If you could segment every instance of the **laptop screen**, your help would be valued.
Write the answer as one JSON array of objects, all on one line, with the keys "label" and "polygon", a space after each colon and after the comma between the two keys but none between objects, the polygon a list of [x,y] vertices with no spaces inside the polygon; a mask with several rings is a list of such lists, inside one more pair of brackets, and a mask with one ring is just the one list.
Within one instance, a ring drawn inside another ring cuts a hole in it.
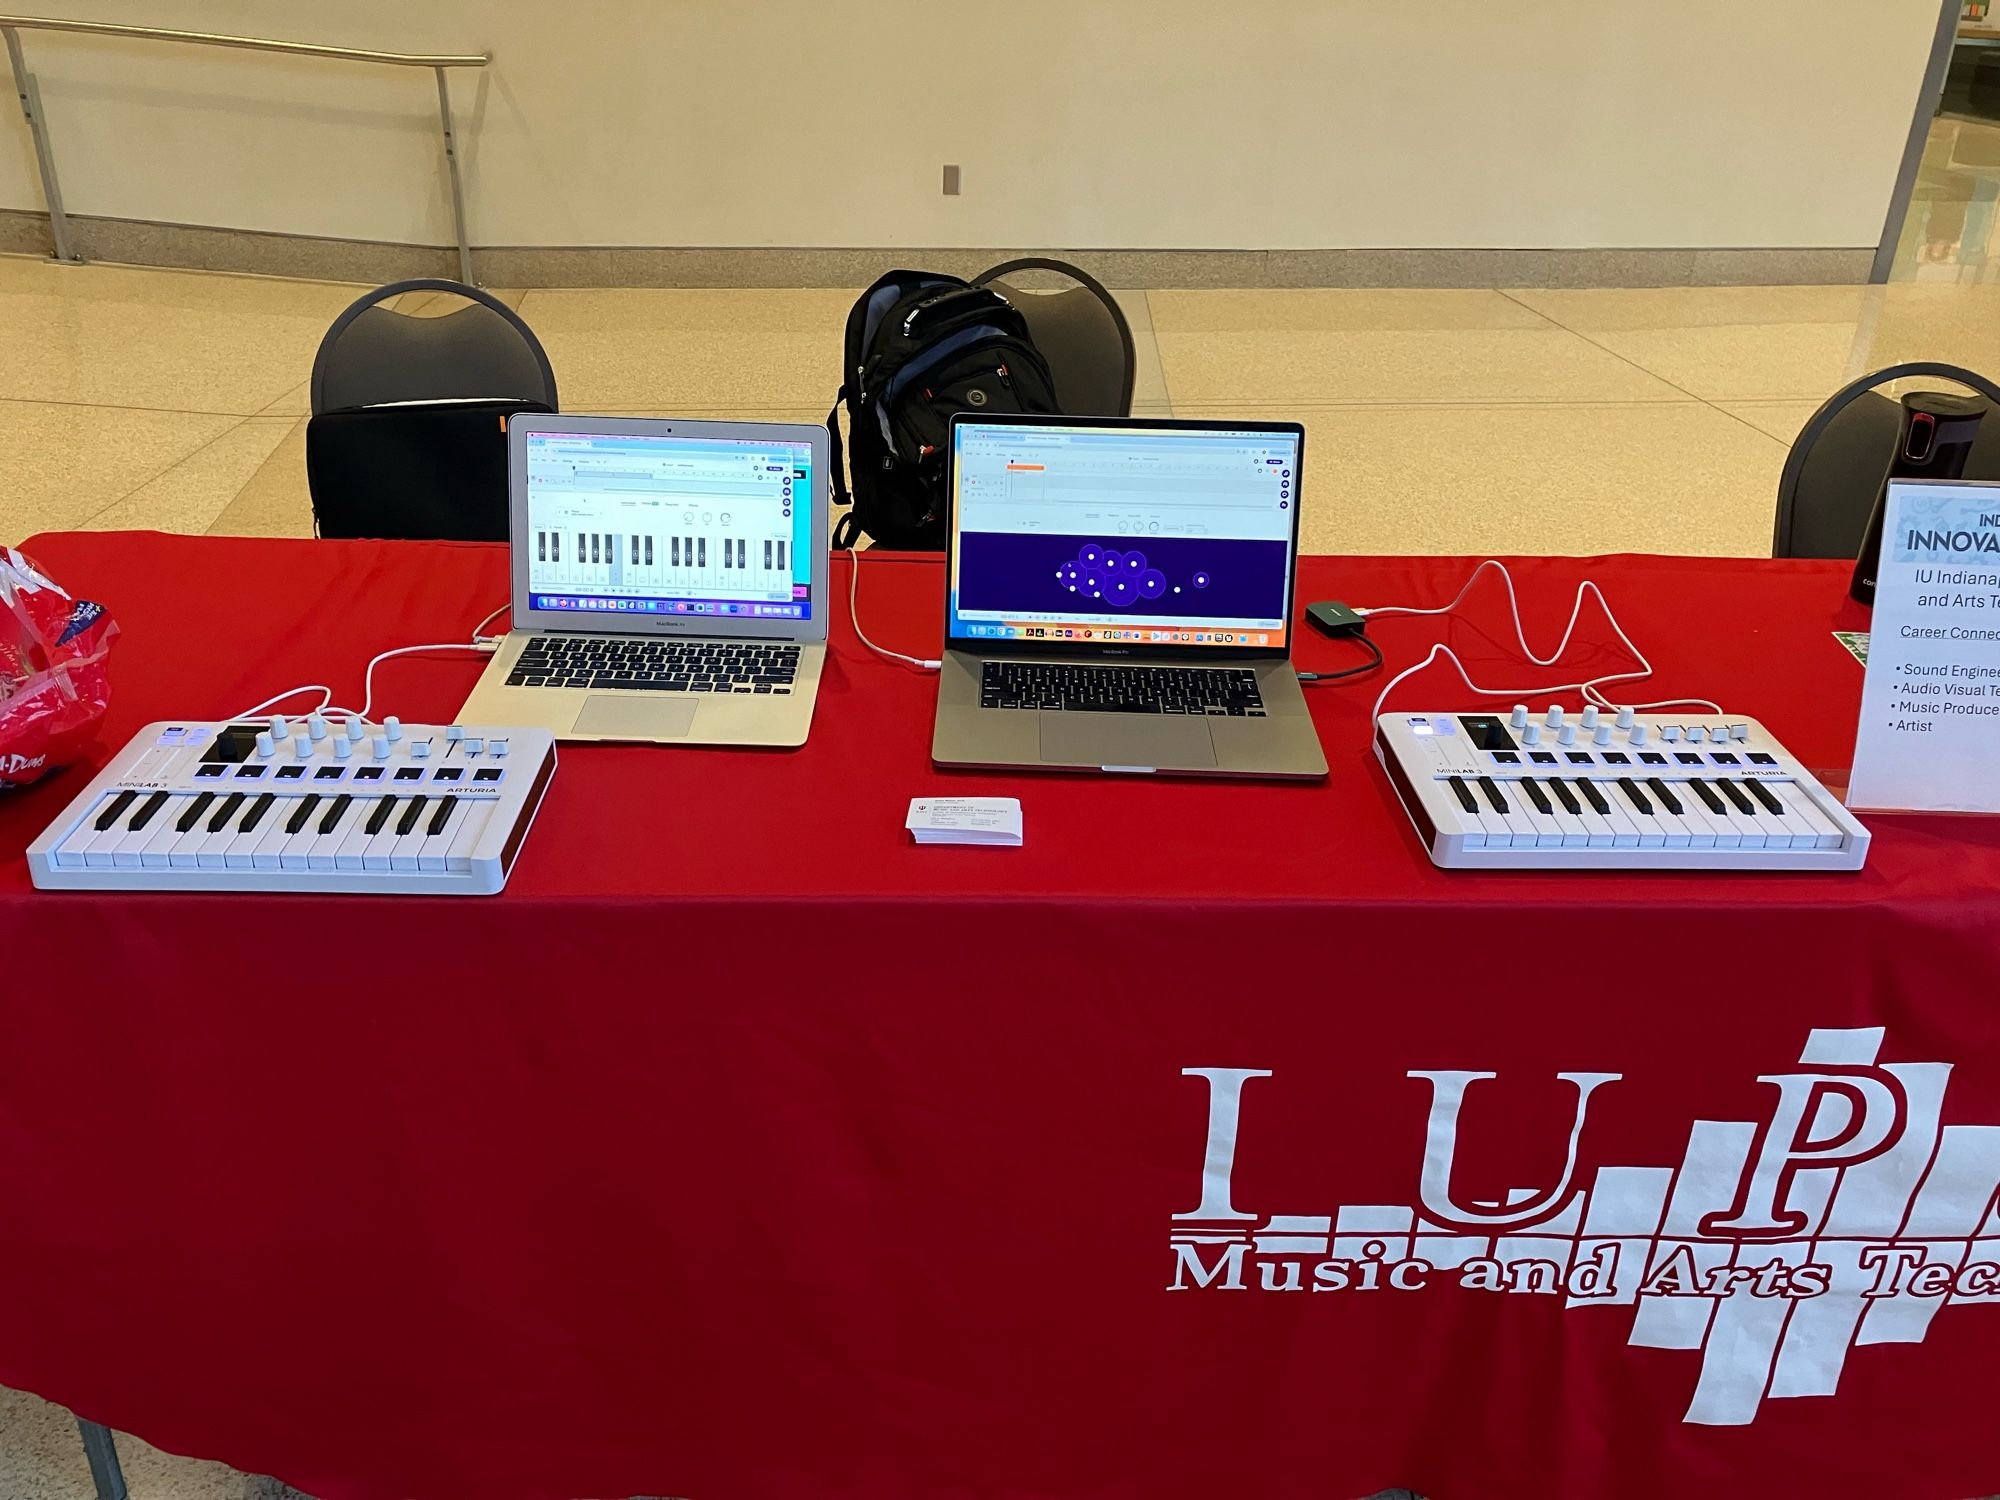
[{"label": "laptop screen", "polygon": [[815,484],[812,444],[782,440],[528,431],[525,435],[526,524],[515,545],[526,547],[529,607],[537,611],[801,621],[813,618],[811,555]]},{"label": "laptop screen", "polygon": [[1288,645],[1300,449],[1296,432],[1130,425],[1100,427],[960,421],[953,426],[953,539],[948,632],[953,639],[1055,639],[1182,648],[1270,648]]}]

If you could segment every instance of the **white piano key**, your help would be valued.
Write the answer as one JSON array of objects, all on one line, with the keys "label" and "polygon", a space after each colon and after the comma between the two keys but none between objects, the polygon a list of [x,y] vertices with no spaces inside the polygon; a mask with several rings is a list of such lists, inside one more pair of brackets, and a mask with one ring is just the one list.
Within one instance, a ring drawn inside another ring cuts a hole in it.
[{"label": "white piano key", "polygon": [[228,815],[221,828],[211,831],[210,826],[222,811],[227,798],[205,811],[197,828],[203,831],[203,837],[196,845],[194,850],[197,866],[206,869],[218,869],[226,867],[226,854],[235,841],[235,828],[247,809],[248,800],[228,809]]},{"label": "white piano key", "polygon": [[375,871],[389,871],[392,867],[392,854],[398,839],[396,825],[406,805],[406,799],[398,797],[377,833],[369,837],[362,850],[363,869]]},{"label": "white piano key", "polygon": [[[1526,817],[1533,831],[1535,846],[1540,847],[1560,847],[1564,841],[1562,826],[1553,812],[1546,814],[1539,811],[1525,789],[1518,781],[1510,787],[1511,794],[1517,801],[1518,810]],[[1554,809],[1557,805],[1541,778],[1535,778],[1537,788]]]},{"label": "white piano key", "polygon": [[[1494,778],[1507,808],[1506,812],[1491,814],[1507,829],[1509,845],[1513,847],[1534,847],[1539,845],[1538,832],[1527,814],[1528,805],[1524,794],[1516,782]],[[1493,842],[1489,835],[1489,844]]]},{"label": "white piano key", "polygon": [[[189,869],[198,867],[200,851],[208,841],[207,824],[219,808],[222,798],[205,788],[208,799],[204,806],[201,793],[164,811],[173,814],[171,825],[179,836],[166,848],[167,862],[171,868]],[[180,823],[191,813],[196,815],[188,829],[180,830]]]},{"label": "white piano key", "polygon": [[[1446,779],[1440,778],[1433,781],[1424,800],[1433,822],[1441,834],[1460,837],[1468,847],[1482,847],[1485,842],[1485,829],[1478,821],[1476,812],[1465,809]],[[1476,801],[1477,793],[1468,785]]]},{"label": "white piano key", "polygon": [[1581,809],[1576,819],[1585,835],[1587,848],[1611,848],[1615,840],[1615,831],[1609,820],[1597,812],[1579,785],[1577,778],[1571,778],[1568,784]]},{"label": "white piano key", "polygon": [[310,825],[314,837],[307,852],[308,868],[317,871],[330,871],[336,868],[337,853],[350,823],[354,820],[359,804],[351,801],[341,810],[338,820],[330,831],[321,832],[322,825],[333,809],[333,801],[328,801],[315,812]]},{"label": "white piano key", "polygon": [[1615,784],[1599,779],[1592,783],[1609,807],[1602,816],[1612,829],[1614,848],[1639,848],[1642,841],[1641,831],[1634,820],[1634,816],[1625,805],[1622,794]]},{"label": "white piano key", "polygon": [[130,809],[128,815],[120,820],[116,838],[109,848],[113,866],[120,869],[138,868],[141,863],[141,852],[151,833],[156,820],[166,812],[164,803],[143,828],[133,829],[133,820],[139,816],[154,794],[148,793]]},{"label": "white piano key", "polygon": [[1704,780],[1703,785],[1720,804],[1720,809],[1711,807],[1692,783],[1688,783],[1687,800],[1691,808],[1697,809],[1712,829],[1716,848],[1734,848],[1740,846],[1741,836],[1733,806],[1712,783]]},{"label": "white piano key", "polygon": [[[1740,847],[1761,849],[1768,845],[1767,833],[1771,826],[1761,807],[1752,800],[1750,812],[1743,811],[1725,789],[1718,787],[1718,795],[1723,797],[1728,809],[1727,813],[1738,833]],[[1747,800],[1750,795],[1737,785],[1735,792]]]},{"label": "white piano key", "polygon": [[253,867],[258,870],[276,870],[282,867],[281,852],[291,838],[286,826],[296,805],[296,798],[280,796],[275,799],[257,828],[252,853]]},{"label": "white piano key", "polygon": [[[408,833],[399,833],[390,851],[391,869],[412,874],[420,869],[420,855],[426,837],[425,828],[429,818],[435,811],[438,799],[426,798],[418,809],[417,816]],[[390,827],[399,830],[412,802],[405,802],[399,805]]]},{"label": "white piano key", "polygon": [[248,793],[239,817],[234,822],[235,834],[224,854],[224,867],[231,870],[245,870],[253,867],[255,847],[262,833],[265,821],[276,813],[276,803],[269,804],[253,828],[248,823],[255,813],[263,793],[253,789]]},{"label": "white piano key", "polygon": [[1587,805],[1568,782],[1562,783],[1563,788],[1576,803],[1578,810],[1574,813],[1556,789],[1557,777],[1544,777],[1540,783],[1550,800],[1563,847],[1580,848],[1588,846],[1591,832],[1582,818]]},{"label": "white piano key", "polygon": [[1778,795],[1778,787],[1760,781],[1761,788],[1776,799],[1784,810],[1777,814],[1772,814],[1759,802],[1759,812],[1775,824],[1785,842],[1780,845],[1767,827],[1767,847],[1781,847],[1809,849],[1816,845],[1816,834],[1811,825],[1795,815],[1793,810],[1783,797]]},{"label": "white piano key", "polygon": [[1703,826],[1691,820],[1686,814],[1686,798],[1669,783],[1669,790],[1684,809],[1679,813],[1672,811],[1654,788],[1644,781],[1641,786],[1655,810],[1655,814],[1665,838],[1665,848],[1709,847],[1701,841],[1713,838]]},{"label": "white piano key", "polygon": [[1614,778],[1609,782],[1601,785],[1601,790],[1615,811],[1624,817],[1636,834],[1638,848],[1663,848],[1666,843],[1666,835],[1659,822],[1658,816],[1641,813],[1629,799],[1624,787],[1618,784],[1620,778]]},{"label": "white piano key", "polygon": [[192,794],[175,794],[159,809],[144,831],[144,840],[140,849],[142,865],[147,868],[165,868],[169,865],[168,853],[181,837],[177,829],[178,820],[186,808],[193,800]]},{"label": "white piano key", "polygon": [[467,815],[458,825],[446,857],[447,871],[463,874],[471,869],[471,854],[493,813],[495,803],[489,799],[478,799],[467,804]]},{"label": "white piano key", "polygon": [[[442,874],[448,868],[448,854],[456,837],[476,805],[472,800],[461,798],[454,805],[444,828],[434,835],[426,834],[419,855],[419,870]],[[427,814],[423,826],[428,829],[430,818]]]},{"label": "white piano key", "polygon": [[335,854],[336,868],[342,871],[357,871],[363,869],[365,852],[373,837],[366,833],[366,827],[380,801],[380,797],[358,797],[343,825],[344,830]]},{"label": "white piano key", "polygon": [[[96,821],[113,803],[116,793],[99,798],[88,810],[72,832],[57,846],[54,855],[57,863],[67,865],[110,864],[112,850],[118,840],[120,827],[135,809],[136,805],[128,805],[110,829],[101,832],[95,828]],[[100,850],[95,861],[90,855],[94,845]]]},{"label": "white piano key", "polygon": [[1683,818],[1694,832],[1692,847],[1710,849],[1733,845],[1736,837],[1708,807],[1697,791],[1690,785],[1684,782],[1672,784],[1683,807]]},{"label": "white piano key", "polygon": [[[320,837],[317,831],[317,822],[324,814],[328,805],[327,799],[323,798],[311,806],[297,832],[287,832],[287,837],[277,850],[280,869],[300,871],[311,868],[311,854]],[[288,807],[281,827],[289,830],[290,823],[304,804],[305,798],[293,799]]]},{"label": "white piano key", "polygon": [[[1839,849],[1845,841],[1840,830],[1813,802],[1803,789],[1791,783],[1766,783],[1787,807],[1796,821],[1810,831],[1813,839],[1812,847],[1827,849]],[[1809,847],[1799,845],[1795,839],[1795,847]]]}]

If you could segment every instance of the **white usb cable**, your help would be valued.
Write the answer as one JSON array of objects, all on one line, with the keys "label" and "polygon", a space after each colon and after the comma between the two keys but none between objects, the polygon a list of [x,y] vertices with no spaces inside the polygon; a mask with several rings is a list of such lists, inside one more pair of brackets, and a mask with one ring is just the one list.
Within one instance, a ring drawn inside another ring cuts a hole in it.
[{"label": "white usb cable", "polygon": [[1454,599],[1440,607],[1382,606],[1355,609],[1355,613],[1367,619],[1390,615],[1439,616],[1455,612],[1484,572],[1496,569],[1505,584],[1516,637],[1523,654],[1536,666],[1552,667],[1565,652],[1578,625],[1586,594],[1596,597],[1617,639],[1638,663],[1637,671],[1601,675],[1584,681],[1527,688],[1483,688],[1472,680],[1463,662],[1451,648],[1438,642],[1420,662],[1391,677],[1382,689],[1369,716],[1372,724],[1393,688],[1442,656],[1450,658],[1468,688],[1478,696],[1533,697],[1579,690],[1588,704],[1614,711],[1625,708],[1641,711],[1687,706],[1704,708],[1720,716],[1724,712],[1718,704],[1703,698],[1686,698],[1627,704],[1618,703],[1601,691],[1604,686],[1647,680],[1655,669],[1621,626],[1598,583],[1587,578],[1579,584],[1569,620],[1554,650],[1545,657],[1536,653],[1527,641],[1514,582],[1506,565],[1493,558],[1479,563]]},{"label": "white usb cable", "polygon": [[857,550],[851,546],[847,550],[850,561],[850,587],[849,591],[850,617],[855,634],[864,646],[879,656],[925,671],[939,671],[943,661],[914,657],[879,646],[866,635],[859,622],[857,601],[859,564]]}]

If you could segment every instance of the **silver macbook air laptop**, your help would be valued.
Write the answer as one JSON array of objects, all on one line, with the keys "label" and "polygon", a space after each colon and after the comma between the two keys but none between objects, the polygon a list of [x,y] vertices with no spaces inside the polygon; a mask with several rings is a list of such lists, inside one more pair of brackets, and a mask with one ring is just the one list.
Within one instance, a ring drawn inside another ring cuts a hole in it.
[{"label": "silver macbook air laptop", "polygon": [[1303,433],[1297,424],[959,415],[952,424],[946,479],[951,502],[944,654],[932,755],[940,766],[1075,768],[1109,772],[1312,778],[1328,769],[1290,657]]},{"label": "silver macbook air laptop", "polygon": [[524,414],[509,421],[512,627],[458,717],[462,722],[546,727],[562,739],[798,747],[808,736],[825,653],[829,469],[827,431],[820,426]]}]

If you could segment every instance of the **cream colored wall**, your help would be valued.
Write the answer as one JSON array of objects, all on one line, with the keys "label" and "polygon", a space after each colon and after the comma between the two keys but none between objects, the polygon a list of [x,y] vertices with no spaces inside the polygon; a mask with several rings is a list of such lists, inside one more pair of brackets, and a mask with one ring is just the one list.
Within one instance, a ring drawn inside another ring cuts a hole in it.
[{"label": "cream colored wall", "polygon": [[[44,13],[408,50],[493,51],[484,74],[455,74],[475,243],[534,245],[1055,246],[1069,248],[1610,247],[1854,247],[1877,242],[1914,109],[1939,0],[1679,0],[1651,7],[1598,0],[1504,0],[1444,8],[1384,0],[1039,0],[966,8],[909,0],[360,0],[308,5],[244,0],[53,0]],[[447,243],[432,77],[424,72],[29,34],[71,212],[354,238]],[[0,207],[40,205],[26,128],[11,108],[0,128]],[[940,194],[940,164],[963,165],[964,196]]]}]

